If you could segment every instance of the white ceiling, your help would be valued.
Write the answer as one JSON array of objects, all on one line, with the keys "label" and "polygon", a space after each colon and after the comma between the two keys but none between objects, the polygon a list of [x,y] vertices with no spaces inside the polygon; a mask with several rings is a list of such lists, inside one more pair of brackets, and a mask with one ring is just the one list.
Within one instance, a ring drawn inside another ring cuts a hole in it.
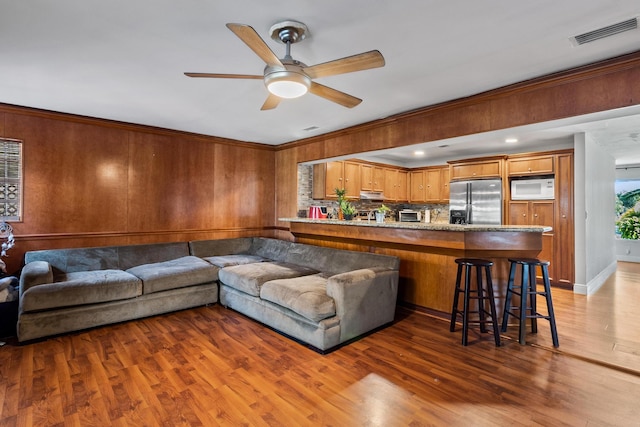
[{"label": "white ceiling", "polygon": [[[570,37],[640,15],[640,3],[636,0],[542,0],[531,2],[507,0],[459,1],[411,0],[246,1],[180,0],[82,0],[0,0],[0,102],[274,145],[340,129],[433,104],[474,94],[534,77],[640,50],[640,30],[634,30],[578,47],[571,44]],[[308,25],[311,34],[303,42],[291,46],[293,58],[312,65],[378,48],[387,61],[383,68],[323,78],[317,81],[363,99],[361,104],[351,110],[310,94],[295,100],[285,100],[273,111],[259,111],[268,93],[260,80],[194,79],[183,76],[184,71],[250,74],[261,74],[265,64],[225,26],[227,22],[251,24],[278,56],[284,56],[284,46],[269,38],[269,27],[283,19],[296,19]],[[616,158],[629,157],[638,139],[638,121],[608,121],[605,130],[592,123],[603,116],[592,116],[579,123],[550,123],[563,129],[523,129],[522,141],[548,138],[551,146],[566,143],[569,133],[594,125],[604,143],[613,138]],[[453,141],[446,156],[466,155],[499,140],[496,133],[481,141]],[[639,112],[628,110],[619,115],[634,115]]]}]

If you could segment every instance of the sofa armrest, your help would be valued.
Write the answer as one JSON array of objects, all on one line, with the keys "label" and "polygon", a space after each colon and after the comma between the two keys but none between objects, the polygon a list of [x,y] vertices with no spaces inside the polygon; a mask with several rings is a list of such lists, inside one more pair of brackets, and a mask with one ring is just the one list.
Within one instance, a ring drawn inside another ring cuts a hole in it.
[{"label": "sofa armrest", "polygon": [[332,297],[336,306],[336,315],[340,318],[341,342],[349,340],[393,321],[395,316],[395,312],[399,277],[399,271],[387,268],[376,267],[367,269],[361,269],[339,274],[329,277],[327,284],[327,294]]},{"label": "sofa armrest", "polygon": [[44,284],[53,283],[53,273],[51,265],[45,261],[32,261],[24,266],[20,278],[20,295],[24,294],[29,288]]}]

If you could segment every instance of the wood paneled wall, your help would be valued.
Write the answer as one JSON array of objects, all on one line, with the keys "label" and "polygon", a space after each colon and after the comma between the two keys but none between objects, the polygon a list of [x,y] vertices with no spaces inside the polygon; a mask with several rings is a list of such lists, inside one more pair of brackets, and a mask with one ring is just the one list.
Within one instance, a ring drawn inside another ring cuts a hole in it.
[{"label": "wood paneled wall", "polygon": [[[276,161],[279,170],[276,177],[277,205],[277,217],[288,217],[296,215],[296,181],[289,178],[298,163],[370,151],[403,146],[559,119],[636,105],[640,104],[640,51],[631,54],[482,93],[477,95],[425,108],[331,133],[282,145],[277,148]],[[278,226],[284,230],[289,224],[280,222]]]},{"label": "wood paneled wall", "polygon": [[275,218],[274,177],[275,154],[272,147],[189,134],[0,105],[0,136],[23,140],[24,181],[23,222],[12,223],[16,236],[16,245],[5,259],[11,273],[19,269],[25,251],[46,248],[115,245],[257,235],[272,236]]}]

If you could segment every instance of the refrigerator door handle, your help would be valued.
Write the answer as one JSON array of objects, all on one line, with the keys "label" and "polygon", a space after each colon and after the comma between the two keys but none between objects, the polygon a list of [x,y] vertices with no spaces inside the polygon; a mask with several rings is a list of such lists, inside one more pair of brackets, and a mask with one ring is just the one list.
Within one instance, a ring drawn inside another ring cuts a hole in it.
[{"label": "refrigerator door handle", "polygon": [[472,194],[472,183],[468,182],[466,185],[467,190],[466,193],[466,201],[467,205],[466,210],[466,224],[471,224],[472,222],[472,206],[473,201]]}]

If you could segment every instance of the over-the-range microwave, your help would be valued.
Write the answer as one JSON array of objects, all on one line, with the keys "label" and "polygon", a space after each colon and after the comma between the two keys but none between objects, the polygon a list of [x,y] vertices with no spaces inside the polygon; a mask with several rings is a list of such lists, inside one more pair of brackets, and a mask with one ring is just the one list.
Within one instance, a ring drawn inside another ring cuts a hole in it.
[{"label": "over-the-range microwave", "polygon": [[537,200],[554,199],[555,195],[555,180],[552,178],[536,178],[514,179],[511,182],[511,200]]}]

